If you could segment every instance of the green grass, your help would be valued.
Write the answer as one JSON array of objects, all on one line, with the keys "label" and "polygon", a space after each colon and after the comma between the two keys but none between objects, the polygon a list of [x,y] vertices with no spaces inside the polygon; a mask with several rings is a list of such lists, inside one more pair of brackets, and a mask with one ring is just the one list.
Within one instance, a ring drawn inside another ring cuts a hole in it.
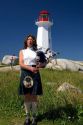
[{"label": "green grass", "polygon": [[[83,91],[83,74],[78,72],[64,71],[58,71],[50,69],[44,69],[40,71],[42,80],[43,90],[43,96],[39,97],[38,114],[39,121],[38,125],[78,125],[82,125],[83,119],[83,93],[78,93],[74,91],[57,92],[57,89],[62,83],[67,82],[73,85]],[[18,95],[18,90],[20,73],[15,71],[12,71],[8,72],[0,72],[0,125],[22,125],[25,118],[25,114],[23,104],[23,98],[19,96]],[[53,123],[54,121],[54,124]]]}]

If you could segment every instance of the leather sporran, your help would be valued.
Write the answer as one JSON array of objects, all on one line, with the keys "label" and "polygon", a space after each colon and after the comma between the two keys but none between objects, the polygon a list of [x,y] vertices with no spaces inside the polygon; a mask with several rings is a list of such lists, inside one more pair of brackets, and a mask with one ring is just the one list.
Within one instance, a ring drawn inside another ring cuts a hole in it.
[{"label": "leather sporran", "polygon": [[25,88],[31,88],[33,85],[33,80],[31,76],[26,76],[23,81]]}]

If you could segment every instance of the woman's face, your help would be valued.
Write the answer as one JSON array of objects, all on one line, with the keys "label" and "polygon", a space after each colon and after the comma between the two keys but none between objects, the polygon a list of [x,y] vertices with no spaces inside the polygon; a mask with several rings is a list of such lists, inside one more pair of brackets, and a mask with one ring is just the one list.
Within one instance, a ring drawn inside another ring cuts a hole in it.
[{"label": "woman's face", "polygon": [[27,41],[27,45],[28,47],[32,47],[33,45],[33,38],[32,37],[28,37]]}]

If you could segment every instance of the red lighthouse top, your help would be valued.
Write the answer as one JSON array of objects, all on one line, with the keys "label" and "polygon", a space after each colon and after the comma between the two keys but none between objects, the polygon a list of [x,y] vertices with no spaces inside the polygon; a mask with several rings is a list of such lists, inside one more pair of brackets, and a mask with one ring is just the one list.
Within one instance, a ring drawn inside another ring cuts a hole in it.
[{"label": "red lighthouse top", "polygon": [[39,21],[49,21],[49,15],[48,11],[44,10],[42,10],[41,12],[40,10],[40,14],[38,20]]}]

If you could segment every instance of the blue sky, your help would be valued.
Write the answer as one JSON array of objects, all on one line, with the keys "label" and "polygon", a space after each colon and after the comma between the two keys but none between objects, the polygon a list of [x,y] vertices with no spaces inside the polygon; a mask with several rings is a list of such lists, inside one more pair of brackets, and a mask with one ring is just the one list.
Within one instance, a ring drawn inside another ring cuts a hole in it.
[{"label": "blue sky", "polygon": [[83,0],[0,0],[0,58],[1,60],[4,55],[12,54],[16,54],[14,55],[18,56],[19,50],[23,48],[23,44],[25,36],[29,34],[37,35],[37,26],[35,25],[35,21],[37,20],[39,13],[42,10],[46,10],[50,13],[53,20],[54,25],[52,27],[51,32],[52,36],[52,40],[53,50],[56,51],[60,52],[59,58],[64,58],[68,59],[77,60],[83,61]]}]

